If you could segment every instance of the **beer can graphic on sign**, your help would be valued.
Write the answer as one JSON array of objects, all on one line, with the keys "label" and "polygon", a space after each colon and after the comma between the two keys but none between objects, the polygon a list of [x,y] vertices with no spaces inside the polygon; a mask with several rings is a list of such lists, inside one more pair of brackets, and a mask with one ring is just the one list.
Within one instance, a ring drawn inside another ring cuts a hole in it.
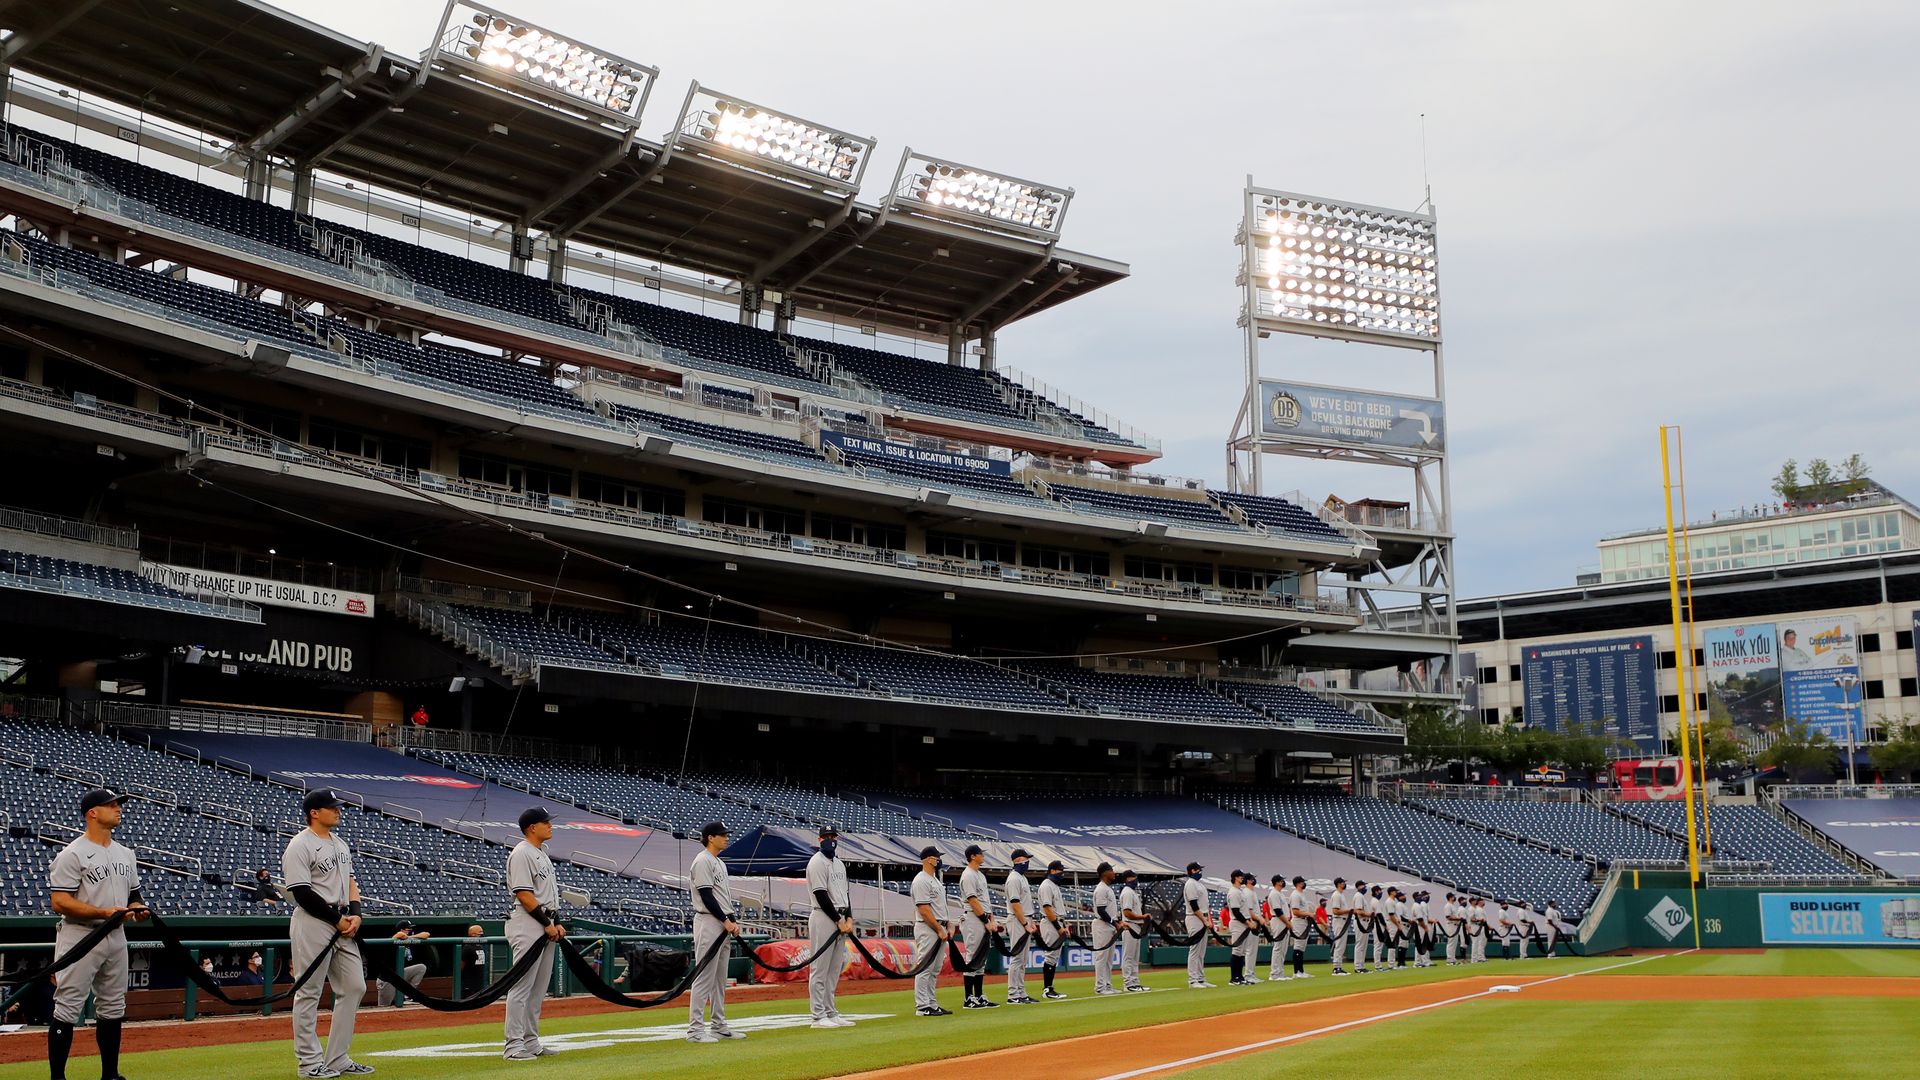
[{"label": "beer can graphic on sign", "polygon": [[1904,917],[1903,937],[1908,940],[1920,940],[1920,898],[1911,897],[1901,900],[1900,905],[1903,910]]},{"label": "beer can graphic on sign", "polygon": [[1905,938],[1907,921],[1903,903],[1899,900],[1889,900],[1882,903],[1881,908],[1882,934],[1885,938],[1897,940]]}]

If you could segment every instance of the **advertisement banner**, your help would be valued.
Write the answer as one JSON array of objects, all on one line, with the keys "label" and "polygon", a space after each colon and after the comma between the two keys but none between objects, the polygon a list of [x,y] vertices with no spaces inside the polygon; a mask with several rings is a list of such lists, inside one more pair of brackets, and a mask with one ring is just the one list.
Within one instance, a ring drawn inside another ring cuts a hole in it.
[{"label": "advertisement banner", "polygon": [[905,463],[953,470],[964,473],[1010,477],[1010,462],[941,450],[925,448],[889,440],[868,438],[839,432],[823,431],[821,435],[822,443],[855,453],[873,456]]},{"label": "advertisement banner", "polygon": [[1807,723],[1811,731],[1823,733],[1836,742],[1844,744],[1850,736],[1857,742],[1862,739],[1859,723],[1861,685],[1847,692],[1834,681],[1844,674],[1859,675],[1856,619],[1851,616],[1833,616],[1828,618],[1781,622],[1778,627],[1784,716]]},{"label": "advertisement banner", "polygon": [[1847,848],[1897,877],[1920,877],[1920,799],[1897,798],[1893,799],[1807,799],[1785,800],[1783,805]]},{"label": "advertisement banner", "polygon": [[1659,742],[1659,707],[1655,658],[1651,636],[1631,637],[1524,646],[1522,669],[1525,700],[1523,719],[1528,725],[1559,733],[1567,723],[1599,724],[1605,732],[1630,739],[1643,750],[1656,750]]},{"label": "advertisement banner", "polygon": [[268,578],[197,569],[144,561],[139,566],[142,576],[156,583],[196,597],[216,597],[259,604],[372,618],[374,612],[374,597],[370,594],[281,581]]},{"label": "advertisement banner", "polygon": [[1478,683],[1479,669],[1477,653],[1471,652],[1460,652],[1459,657],[1460,690],[1462,698],[1462,708],[1468,710],[1477,710],[1479,706]]},{"label": "advertisement banner", "polygon": [[1710,719],[1731,721],[1737,736],[1752,736],[1771,729],[1781,716],[1781,680],[1778,658],[1776,628],[1770,622],[1708,629],[1701,636]]},{"label": "advertisement banner", "polygon": [[1823,945],[1863,945],[1920,947],[1920,893],[1886,894],[1764,893],[1759,897],[1763,942],[1770,944]]},{"label": "advertisement banner", "polygon": [[1445,449],[1445,420],[1443,403],[1433,398],[1330,387],[1305,383],[1261,380],[1263,434],[1320,440],[1341,445],[1389,448],[1437,453]]}]

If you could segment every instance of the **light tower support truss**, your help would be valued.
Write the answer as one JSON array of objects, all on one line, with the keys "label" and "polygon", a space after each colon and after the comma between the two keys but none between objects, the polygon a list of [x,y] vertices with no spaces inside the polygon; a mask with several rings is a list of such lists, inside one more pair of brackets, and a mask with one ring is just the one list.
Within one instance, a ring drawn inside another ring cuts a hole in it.
[{"label": "light tower support truss", "polygon": [[[1262,494],[1265,457],[1272,455],[1348,463],[1411,472],[1412,501],[1404,507],[1308,507],[1340,514],[1379,540],[1382,555],[1367,571],[1322,578],[1321,590],[1339,591],[1365,617],[1360,630],[1340,635],[1310,635],[1295,642],[1315,664],[1339,668],[1338,654],[1351,651],[1358,669],[1395,657],[1444,656],[1453,679],[1432,692],[1456,697],[1458,652],[1443,347],[1439,303],[1436,222],[1434,212],[1400,210],[1258,187],[1248,178],[1236,242],[1242,250],[1239,285],[1244,289],[1239,324],[1245,333],[1244,392],[1226,447],[1229,484],[1236,493]],[[1417,353],[1431,368],[1431,393],[1407,394],[1307,382],[1287,376],[1299,369],[1283,343],[1304,336]],[[1263,369],[1262,342],[1281,345]]]}]

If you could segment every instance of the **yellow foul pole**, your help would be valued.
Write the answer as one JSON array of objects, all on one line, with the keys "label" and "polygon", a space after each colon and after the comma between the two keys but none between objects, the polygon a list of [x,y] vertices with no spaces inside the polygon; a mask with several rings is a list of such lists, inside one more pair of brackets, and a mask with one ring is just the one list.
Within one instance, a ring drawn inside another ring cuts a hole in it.
[{"label": "yellow foul pole", "polygon": [[[1687,511],[1687,489],[1684,459],[1684,432],[1676,427],[1674,443],[1676,471],[1679,477],[1680,529],[1680,549],[1684,553],[1681,571],[1683,577],[1687,658],[1697,695],[1702,684],[1694,658],[1698,655],[1695,645],[1695,615],[1691,571],[1690,518]],[[1705,727],[1710,717],[1696,712],[1694,730],[1694,747],[1696,751],[1699,781],[1701,848],[1710,861],[1713,855],[1710,808],[1707,793],[1707,762],[1705,752]]]},{"label": "yellow foul pole", "polygon": [[[1690,902],[1695,948],[1700,947],[1700,937],[1697,896],[1700,875],[1693,789],[1693,776],[1688,734],[1691,704],[1687,674],[1690,664],[1676,662],[1675,667],[1679,682],[1680,728],[1683,763],[1683,796],[1686,806]],[[1672,628],[1677,662],[1685,640],[1681,630],[1682,616],[1677,562],[1672,481],[1667,426],[1661,426],[1660,439],[1666,521],[1666,541]]]}]

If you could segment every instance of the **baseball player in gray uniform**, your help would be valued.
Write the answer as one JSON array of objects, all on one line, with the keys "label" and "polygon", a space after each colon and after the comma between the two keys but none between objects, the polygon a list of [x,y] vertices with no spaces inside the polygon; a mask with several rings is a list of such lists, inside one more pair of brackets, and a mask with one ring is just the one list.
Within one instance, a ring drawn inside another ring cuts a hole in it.
[{"label": "baseball player in gray uniform", "polygon": [[1393,927],[1387,920],[1388,906],[1383,887],[1375,884],[1366,899],[1367,918],[1373,926],[1372,947],[1372,965],[1375,970],[1388,970],[1391,965],[1390,954],[1393,946],[1392,937]]},{"label": "baseball player in gray uniform", "polygon": [[1061,886],[1064,869],[1063,861],[1053,859],[1047,867],[1048,872],[1037,890],[1037,899],[1044,933],[1052,936],[1052,946],[1045,949],[1043,960],[1043,998],[1050,1000],[1064,1000],[1066,996],[1054,988],[1054,981],[1065,948],[1068,930],[1064,923],[1066,912]]},{"label": "baseball player in gray uniform", "polygon": [[[735,907],[730,891],[727,869],[718,854],[727,847],[729,833],[721,822],[709,822],[702,830],[703,850],[694,857],[689,872],[689,883],[693,893],[693,940],[696,963],[722,936],[737,936],[741,930],[734,919]],[[704,1043],[744,1038],[744,1034],[728,1027],[724,1006],[729,948],[723,945],[712,963],[693,982],[690,993],[690,1020],[688,1042]],[[711,1022],[706,1019],[710,1008]]]},{"label": "baseball player in gray uniform", "polygon": [[[843,972],[848,946],[845,939],[853,934],[848,879],[845,863],[836,858],[838,831],[830,825],[819,829],[819,848],[808,860],[805,881],[815,903],[809,917],[809,943],[813,957],[808,974],[811,1027],[818,1029],[852,1027],[855,1023],[838,1012],[836,1000],[837,986]],[[829,948],[827,944],[837,931],[843,936]]]},{"label": "baseball player in gray uniform", "polygon": [[1237,950],[1239,963],[1239,981],[1241,985],[1256,985],[1257,958],[1262,939],[1262,931],[1268,924],[1261,914],[1260,900],[1254,875],[1244,872],[1240,876],[1240,902],[1237,925],[1232,932],[1233,937],[1241,939]]},{"label": "baseball player in gray uniform", "polygon": [[[145,919],[137,864],[133,852],[112,838],[121,821],[123,796],[102,788],[84,792],[79,803],[85,831],[61,850],[51,864],[48,877],[52,910],[62,918],[55,936],[55,957],[63,956],[107,920],[125,912],[131,922]],[[129,966],[125,929],[116,929],[85,955],[57,974],[52,1017],[48,1029],[48,1055],[52,1080],[63,1080],[75,1030],[90,992],[95,999],[96,1035],[103,1080],[117,1080]]]},{"label": "baseball player in gray uniform", "polygon": [[[332,942],[332,952],[321,977],[312,978],[294,997],[292,1010],[295,1052],[301,1078],[372,1074],[373,1068],[355,1062],[349,1057],[357,1011],[365,992],[364,964],[356,938],[361,926],[360,895],[348,845],[337,834],[343,805],[331,789],[316,789],[302,801],[308,827],[291,839],[283,855],[282,877],[296,904],[290,917],[291,961],[294,972],[304,972]],[[317,1031],[320,998],[328,985],[334,992],[330,1032],[323,1051]]]},{"label": "baseball player in gray uniform", "polygon": [[[1275,917],[1275,921],[1279,922],[1281,913],[1288,910],[1288,896],[1285,877],[1280,873],[1271,876],[1269,887],[1266,891],[1265,900],[1268,909]],[[1284,939],[1276,939],[1270,954],[1268,981],[1287,981],[1291,976],[1284,971],[1286,952]]]},{"label": "baseball player in gray uniform", "polygon": [[1011,1004],[1037,1003],[1026,991],[1026,977],[1029,955],[1038,938],[1038,928],[1030,883],[1026,877],[1031,855],[1027,850],[1016,848],[1011,854],[1012,868],[1003,886],[1010,919],[1014,925],[1008,932],[1017,939],[1023,928],[1029,939],[1028,945],[1007,958],[1007,1001]]},{"label": "baseball player in gray uniform", "polygon": [[1463,913],[1455,893],[1449,892],[1445,894],[1440,925],[1445,938],[1444,947],[1446,966],[1455,966],[1459,963],[1455,955],[1459,937],[1464,924]]},{"label": "baseball player in gray uniform", "polygon": [[1149,990],[1140,982],[1140,960],[1143,938],[1148,922],[1137,883],[1137,873],[1129,869],[1120,872],[1121,887],[1118,899],[1121,926],[1128,931],[1121,937],[1122,973],[1124,992],[1145,992]]},{"label": "baseball player in gray uniform", "polygon": [[[961,935],[963,953],[970,964],[980,956],[979,950],[986,948],[989,934],[999,931],[999,924],[993,915],[990,887],[982,870],[984,851],[978,844],[970,844],[965,850],[966,866],[960,875],[959,886],[962,909]],[[989,1000],[984,993],[985,974],[983,970],[962,976],[965,986],[965,1008],[974,1009],[999,1007],[999,1003]]]},{"label": "baseball player in gray uniform", "polygon": [[1469,904],[1465,919],[1467,931],[1472,936],[1467,964],[1484,963],[1488,932],[1487,915],[1482,898],[1474,898]]},{"label": "baseball player in gray uniform", "polygon": [[1112,984],[1112,969],[1114,948],[1119,938],[1119,906],[1113,886],[1115,871],[1111,864],[1103,861],[1097,867],[1098,880],[1092,896],[1096,919],[1091,940],[1095,975],[1095,994],[1104,996],[1122,992]]},{"label": "baseball player in gray uniform", "polygon": [[[1313,977],[1304,967],[1309,928],[1313,925],[1312,903],[1306,888],[1306,879],[1302,876],[1295,876],[1292,881],[1292,888],[1286,892],[1286,924],[1291,935],[1291,945],[1293,977],[1297,979],[1305,979]],[[1274,917],[1277,921],[1281,916],[1279,909],[1275,909]]]},{"label": "baseball player in gray uniform", "polygon": [[524,810],[517,820],[524,838],[509,854],[507,862],[507,885],[516,904],[506,920],[505,929],[515,964],[532,948],[543,952],[529,973],[509,989],[506,998],[504,1033],[504,1058],[509,1061],[526,1061],[557,1053],[541,1045],[538,1032],[539,1017],[551,975],[557,942],[567,935],[560,918],[557,882],[552,861],[543,848],[553,833],[550,812],[539,806]]},{"label": "baseball player in gray uniform", "polygon": [[1552,957],[1561,929],[1564,916],[1556,900],[1548,900],[1543,915],[1546,940],[1544,944],[1546,957]]},{"label": "baseball player in gray uniform", "polygon": [[1354,973],[1363,974],[1369,971],[1369,957],[1374,935],[1370,896],[1367,883],[1357,880],[1351,895],[1351,910],[1355,932],[1353,957]]},{"label": "baseball player in gray uniform", "polygon": [[[916,967],[927,961],[929,954],[944,949],[951,935],[947,894],[939,876],[942,855],[937,847],[927,846],[920,852],[922,870],[911,882],[910,897],[916,910],[914,963]],[[953,1014],[939,1005],[935,991],[944,961],[936,957],[914,980],[916,1014],[923,1017],[949,1016]]]},{"label": "baseball player in gray uniform", "polygon": [[1333,884],[1333,891],[1328,901],[1332,967],[1331,975],[1345,977],[1348,973],[1342,963],[1344,953],[1353,933],[1354,927],[1351,908],[1351,895],[1344,878],[1335,878]]},{"label": "baseball player in gray uniform", "polygon": [[1207,887],[1201,879],[1204,867],[1196,861],[1187,864],[1187,879],[1182,886],[1182,899],[1185,932],[1190,935],[1199,934],[1199,939],[1189,946],[1187,963],[1189,988],[1211,988],[1215,985],[1205,979],[1205,960],[1209,942],[1208,930],[1211,916],[1209,910],[1210,900]]}]

